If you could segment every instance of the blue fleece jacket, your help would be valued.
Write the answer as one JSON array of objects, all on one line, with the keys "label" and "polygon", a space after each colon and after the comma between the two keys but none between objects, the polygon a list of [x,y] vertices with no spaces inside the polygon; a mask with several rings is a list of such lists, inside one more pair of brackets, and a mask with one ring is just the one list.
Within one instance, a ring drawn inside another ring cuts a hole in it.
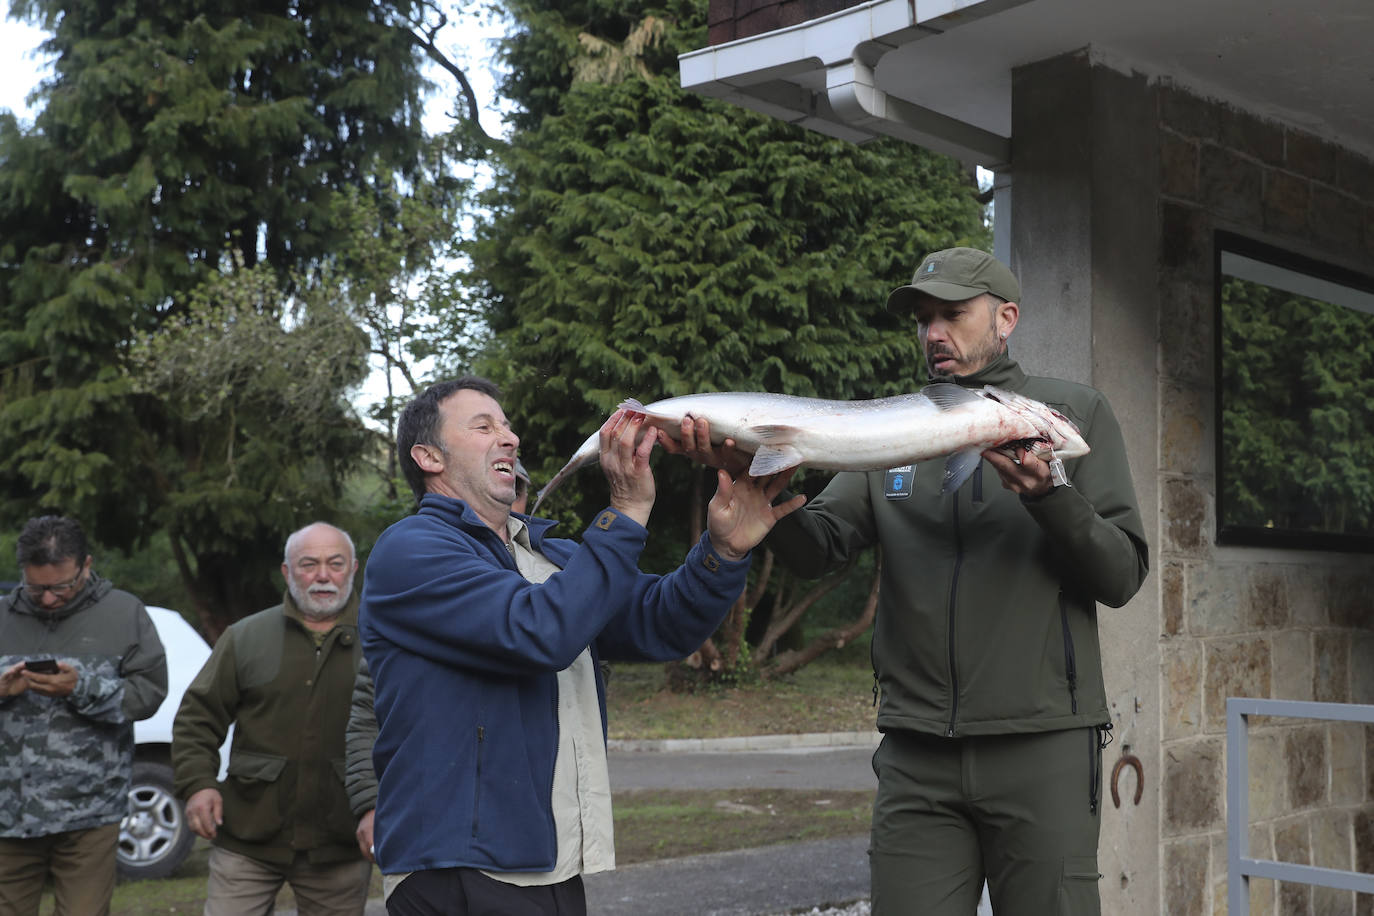
[{"label": "blue fleece jacket", "polygon": [[[464,502],[433,494],[424,496],[418,513],[387,528],[372,550],[366,568],[360,619],[364,651],[375,680],[379,735],[372,754],[380,783],[375,819],[376,857],[384,874],[462,866],[498,871],[548,871],[555,864],[556,842],[550,797],[558,736],[556,675],[590,645],[596,659],[664,661],[688,655],[712,634],[745,585],[749,561],[724,561],[704,535],[681,567],[664,577],[641,573],[636,566],[648,532],[639,524],[608,508],[585,530],[582,542],[546,537],[553,521],[526,518],[532,545],[562,570],[537,586],[524,579],[501,539]],[[604,686],[598,676],[598,694],[605,728]]]}]

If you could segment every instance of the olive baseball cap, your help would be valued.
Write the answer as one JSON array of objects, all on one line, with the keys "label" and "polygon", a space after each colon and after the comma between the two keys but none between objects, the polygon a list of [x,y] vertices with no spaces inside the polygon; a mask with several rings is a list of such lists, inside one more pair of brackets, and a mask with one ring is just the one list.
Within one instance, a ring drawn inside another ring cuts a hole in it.
[{"label": "olive baseball cap", "polygon": [[974,248],[957,247],[934,252],[927,255],[915,272],[910,285],[897,288],[890,294],[887,304],[888,311],[899,311],[914,307],[921,296],[926,295],[946,301],[962,301],[988,292],[1010,302],[1020,302],[1020,288],[1017,279],[1008,267],[988,253]]}]

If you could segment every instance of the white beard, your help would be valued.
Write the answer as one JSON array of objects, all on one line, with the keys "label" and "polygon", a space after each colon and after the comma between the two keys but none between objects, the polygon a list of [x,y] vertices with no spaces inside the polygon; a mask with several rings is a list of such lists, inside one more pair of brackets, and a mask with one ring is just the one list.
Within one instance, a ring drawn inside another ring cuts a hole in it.
[{"label": "white beard", "polygon": [[302,590],[294,581],[288,582],[288,591],[293,600],[306,618],[317,621],[336,617],[346,605],[351,595],[352,583],[351,578],[346,580],[342,588],[337,590],[311,586],[313,590]]}]

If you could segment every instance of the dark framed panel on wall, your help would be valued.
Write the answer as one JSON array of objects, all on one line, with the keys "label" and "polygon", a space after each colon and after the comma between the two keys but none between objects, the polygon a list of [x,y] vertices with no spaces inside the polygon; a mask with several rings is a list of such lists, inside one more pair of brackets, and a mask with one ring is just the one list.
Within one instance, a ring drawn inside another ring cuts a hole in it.
[{"label": "dark framed panel on wall", "polygon": [[1218,232],[1215,238],[1217,413],[1216,519],[1218,544],[1374,552],[1374,277],[1301,256],[1232,233]]}]

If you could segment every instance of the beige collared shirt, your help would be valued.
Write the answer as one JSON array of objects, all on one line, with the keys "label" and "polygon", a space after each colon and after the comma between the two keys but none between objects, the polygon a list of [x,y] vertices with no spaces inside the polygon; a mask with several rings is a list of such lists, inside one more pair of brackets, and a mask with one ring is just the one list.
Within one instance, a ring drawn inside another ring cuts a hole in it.
[{"label": "beige collared shirt", "polygon": [[[557,837],[557,859],[553,871],[542,873],[488,873],[492,878],[523,886],[555,884],[578,875],[611,870],[615,867],[611,794],[593,659],[589,649],[584,649],[570,667],[557,673],[559,737],[551,798]],[[531,583],[541,583],[560,569],[532,548],[525,523],[513,516],[508,520],[509,545],[521,574]]]}]

